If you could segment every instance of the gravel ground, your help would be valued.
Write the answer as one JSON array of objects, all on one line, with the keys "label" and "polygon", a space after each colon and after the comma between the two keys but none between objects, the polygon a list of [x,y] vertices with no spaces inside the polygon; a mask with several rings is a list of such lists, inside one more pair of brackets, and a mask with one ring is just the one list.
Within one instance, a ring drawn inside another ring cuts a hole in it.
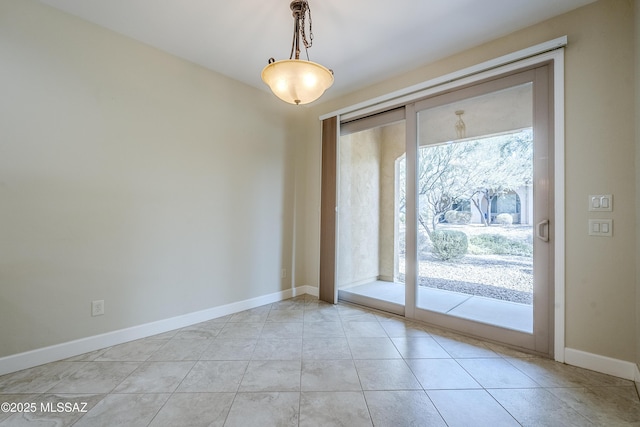
[{"label": "gravel ground", "polygon": [[[431,257],[425,261],[420,261],[419,270],[419,285],[440,289],[503,300],[532,305],[533,277],[532,259],[527,257],[490,255],[467,255],[463,258],[455,261],[441,261]],[[401,271],[405,269],[401,260]]]}]

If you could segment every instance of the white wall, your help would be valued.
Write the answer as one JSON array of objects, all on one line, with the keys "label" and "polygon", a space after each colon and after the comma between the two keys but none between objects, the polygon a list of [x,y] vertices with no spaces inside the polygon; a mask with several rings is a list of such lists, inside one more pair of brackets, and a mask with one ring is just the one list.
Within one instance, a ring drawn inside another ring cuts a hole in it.
[{"label": "white wall", "polygon": [[[317,285],[319,236],[317,214],[319,204],[320,178],[318,117],[325,114],[540,43],[567,35],[568,41],[565,58],[566,146],[566,345],[571,348],[624,361],[637,361],[640,357],[639,330],[636,315],[640,302],[636,303],[638,284],[636,276],[638,257],[636,225],[637,192],[636,181],[635,98],[632,88],[637,79],[634,69],[634,58],[638,48],[634,41],[634,27],[633,0],[601,0],[582,8],[418,69],[343,97],[316,105],[308,113],[308,154],[307,209],[315,215],[309,215],[306,246],[314,252],[305,258],[309,265],[304,265],[307,283]],[[587,212],[588,194],[614,194],[614,211],[608,216],[614,220],[614,235],[611,239],[587,236],[588,218],[594,217]]]},{"label": "white wall", "polygon": [[[293,253],[295,128],[289,132],[289,109],[274,97],[31,0],[5,0],[0,3],[0,326],[0,357],[277,292],[290,287]],[[90,317],[90,301],[104,299],[106,315]],[[287,268],[289,276],[281,281],[280,268]]]}]

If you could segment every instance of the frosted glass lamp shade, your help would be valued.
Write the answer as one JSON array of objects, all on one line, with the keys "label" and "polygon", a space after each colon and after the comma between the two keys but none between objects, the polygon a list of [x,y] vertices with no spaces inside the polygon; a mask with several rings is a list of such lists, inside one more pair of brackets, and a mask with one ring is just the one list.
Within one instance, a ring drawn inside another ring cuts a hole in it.
[{"label": "frosted glass lamp shade", "polygon": [[292,59],[272,62],[264,68],[261,75],[263,80],[270,88],[276,96],[286,102],[297,105],[310,103],[317,99],[333,84],[334,78],[332,72],[322,65],[309,61],[297,59]]}]

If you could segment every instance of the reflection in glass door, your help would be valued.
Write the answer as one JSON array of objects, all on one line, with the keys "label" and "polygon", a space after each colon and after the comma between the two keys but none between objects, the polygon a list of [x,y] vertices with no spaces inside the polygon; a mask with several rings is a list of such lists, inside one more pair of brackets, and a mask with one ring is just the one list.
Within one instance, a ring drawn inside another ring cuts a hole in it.
[{"label": "reflection in glass door", "polygon": [[405,244],[404,183],[400,181],[406,164],[405,153],[406,140],[404,120],[373,127],[361,126],[354,131],[348,126],[343,126],[338,151],[338,158],[337,265],[336,284],[340,300],[361,304],[398,314],[404,314],[405,294],[403,261]]}]

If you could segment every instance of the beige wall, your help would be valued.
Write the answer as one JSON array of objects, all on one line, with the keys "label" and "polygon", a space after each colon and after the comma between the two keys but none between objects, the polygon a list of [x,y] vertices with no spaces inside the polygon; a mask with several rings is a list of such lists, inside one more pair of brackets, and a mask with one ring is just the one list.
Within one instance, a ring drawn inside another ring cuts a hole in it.
[{"label": "beige wall", "polygon": [[[298,129],[288,126],[288,108],[274,97],[30,0],[3,0],[0,9],[0,211],[0,357],[277,292],[291,287],[295,189],[293,181]],[[90,302],[99,299],[105,300],[106,315],[90,317]],[[288,278],[280,280],[280,268],[288,269]]]},{"label": "beige wall", "polygon": [[[454,56],[439,61],[341,98],[317,105],[308,111],[307,182],[307,206],[310,213],[306,222],[305,245],[308,251],[303,267],[305,284],[317,284],[318,223],[316,214],[319,203],[319,136],[317,121],[319,116],[420,82],[567,34],[565,82],[566,124],[566,347],[628,361],[637,360],[638,325],[636,319],[636,264],[638,257],[636,242],[636,215],[634,112],[634,56],[634,25],[633,2],[629,0],[602,0],[590,5]],[[614,238],[596,238],[587,236],[587,220],[592,216],[587,213],[587,195],[611,192],[614,196],[614,211],[609,215],[614,221]]]},{"label": "beige wall", "polygon": [[[632,0],[603,0],[575,11],[343,97],[305,109],[292,110],[269,95],[44,6],[34,0],[6,0],[0,3],[0,55],[2,59],[0,108],[0,325],[0,357],[271,293],[297,285],[318,285],[319,270],[320,115],[563,35],[570,37],[566,53],[566,346],[623,360],[640,360],[640,278],[636,268],[640,240],[635,213],[640,207],[640,184],[634,163],[640,137],[634,134],[634,72],[634,17]],[[614,238],[598,239],[586,236],[588,193],[614,193]],[[89,317],[91,299],[105,299],[106,315]],[[280,280],[280,268],[287,268],[288,277]],[[305,121],[292,122],[291,110]]]}]

